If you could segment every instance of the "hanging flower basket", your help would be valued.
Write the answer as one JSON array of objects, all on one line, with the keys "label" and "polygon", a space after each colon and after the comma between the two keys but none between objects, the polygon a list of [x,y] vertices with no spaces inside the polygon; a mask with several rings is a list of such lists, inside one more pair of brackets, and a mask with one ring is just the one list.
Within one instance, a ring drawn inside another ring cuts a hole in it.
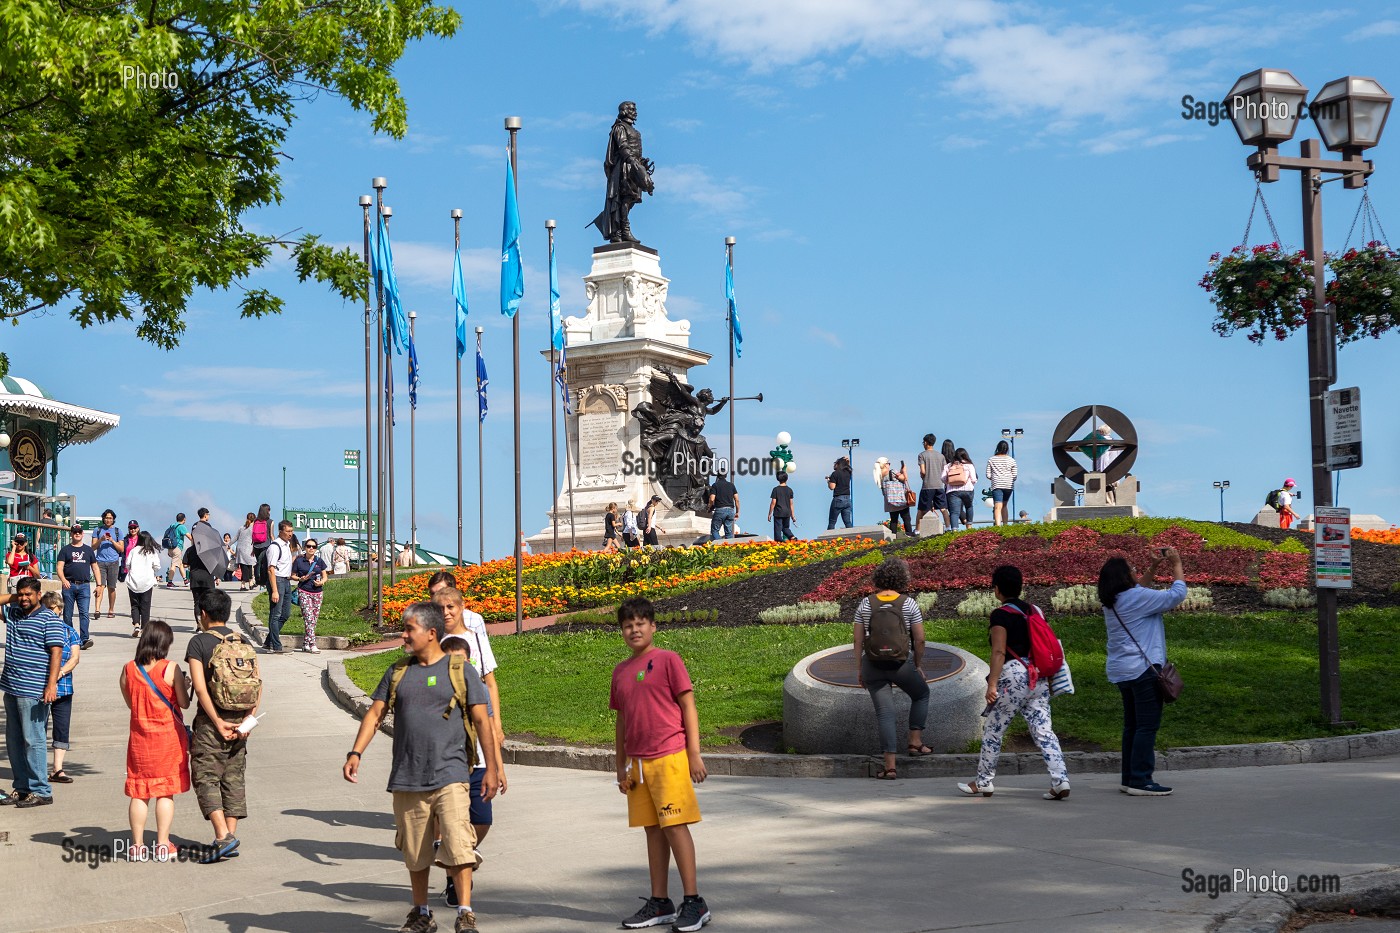
[{"label": "hanging flower basket", "polygon": [[1326,298],[1335,308],[1338,342],[1343,344],[1366,337],[1378,338],[1384,333],[1400,325],[1400,253],[1379,241],[1371,241],[1362,249],[1351,249],[1328,260],[1334,279],[1327,285]]},{"label": "hanging flower basket", "polygon": [[1239,331],[1247,331],[1249,341],[1260,343],[1269,336],[1282,341],[1295,329],[1305,324],[1313,309],[1311,268],[1302,252],[1286,253],[1275,241],[1267,245],[1237,246],[1228,254],[1215,253],[1210,260],[1211,268],[1198,283],[1210,294],[1218,314],[1211,328],[1223,337]]}]

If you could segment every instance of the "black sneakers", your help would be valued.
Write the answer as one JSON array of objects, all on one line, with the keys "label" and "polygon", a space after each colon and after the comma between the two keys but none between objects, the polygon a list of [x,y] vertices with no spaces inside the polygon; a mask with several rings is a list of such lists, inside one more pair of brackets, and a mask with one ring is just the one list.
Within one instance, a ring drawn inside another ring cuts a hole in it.
[{"label": "black sneakers", "polygon": [[[647,897],[644,906],[633,915],[622,922],[623,929],[639,929],[671,923],[677,919],[677,914],[673,901],[669,898]],[[699,926],[692,928],[699,930]]]},{"label": "black sneakers", "polygon": [[446,882],[446,887],[442,896],[446,906],[454,908],[460,906],[458,895],[454,880],[449,876]]},{"label": "black sneakers", "polygon": [[17,801],[14,805],[16,809],[29,808],[48,805],[52,805],[54,801],[52,796],[42,796],[35,794],[29,794],[24,799]]},{"label": "black sneakers", "polygon": [[699,930],[712,919],[704,898],[698,896],[686,897],[683,901],[678,915],[673,926],[673,930],[683,933],[692,933]]}]

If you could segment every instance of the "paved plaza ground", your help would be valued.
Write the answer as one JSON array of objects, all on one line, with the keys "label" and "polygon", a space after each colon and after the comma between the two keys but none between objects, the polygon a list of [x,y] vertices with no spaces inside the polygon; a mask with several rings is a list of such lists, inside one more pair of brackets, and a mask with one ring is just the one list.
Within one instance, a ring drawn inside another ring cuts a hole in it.
[{"label": "paved plaza ground", "polygon": [[[1047,780],[1024,776],[998,780],[994,798],[962,798],[949,780],[711,778],[699,791],[704,820],[696,829],[702,891],[715,914],[710,930],[778,931],[1107,930],[1199,931],[1249,900],[1244,894],[1205,895],[1182,892],[1182,871],[1358,875],[1400,864],[1400,758],[1384,758],[1315,765],[1169,772],[1178,794],[1161,800],[1120,795],[1117,775],[1074,775],[1073,795],[1064,803],[1041,800]],[[408,906],[407,876],[395,850],[386,781],[390,740],[381,734],[366,753],[358,786],[339,777],[357,723],[329,700],[322,686],[323,665],[340,654],[292,654],[264,659],[266,719],[251,738],[248,771],[251,818],[240,825],[241,857],[219,865],[65,863],[64,839],[83,846],[109,844],[127,834],[123,779],[128,715],[116,686],[119,671],[134,649],[126,617],[93,623],[94,641],[78,669],[70,771],[76,783],[56,788],[56,805],[33,810],[0,809],[0,933],[23,931],[286,931],[290,933],[366,933],[398,929]],[[625,804],[608,773],[513,767],[509,792],[499,801],[474,904],[484,933],[537,933],[615,928],[648,891],[642,833],[626,827]],[[179,657],[192,631],[188,590],[157,590],[155,614],[176,627]],[[174,834],[180,842],[205,843],[211,838],[191,793],[178,798]],[[451,911],[440,906],[441,872],[434,872],[434,906],[443,929],[450,930]],[[233,588],[235,604],[251,602]]]}]

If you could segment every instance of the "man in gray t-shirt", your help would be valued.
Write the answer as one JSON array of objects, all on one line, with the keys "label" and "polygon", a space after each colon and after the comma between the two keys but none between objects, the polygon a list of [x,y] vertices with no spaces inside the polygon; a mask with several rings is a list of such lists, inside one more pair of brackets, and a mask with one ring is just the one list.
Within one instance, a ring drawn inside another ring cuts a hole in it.
[{"label": "man in gray t-shirt", "polygon": [[[451,659],[440,647],[446,623],[442,610],[431,603],[414,603],[403,612],[403,645],[413,657],[394,691],[395,726],[388,789],[393,796],[397,846],[401,851],[410,874],[413,906],[400,933],[428,933],[438,928],[428,907],[429,872],[434,861],[447,868],[458,892],[472,892],[472,871],[476,863],[476,839],[470,819],[471,757],[462,715],[469,716],[478,734],[491,736],[486,689],[470,664],[461,665],[466,687],[466,710],[457,705],[451,679]],[[389,667],[376,689],[342,771],[346,781],[357,782],[360,761],[387,712],[394,666]],[[498,792],[500,770],[497,743],[482,743],[486,771],[481,783],[482,800],[491,800]],[[459,906],[454,933],[472,933],[478,929],[469,902]],[[440,845],[435,848],[435,834],[440,834]]]},{"label": "man in gray t-shirt", "polygon": [[935,448],[937,437],[930,433],[923,436],[923,449],[918,456],[917,461],[922,483],[917,505],[916,530],[927,512],[937,510],[942,511],[946,509],[942,476],[946,461],[940,451]]}]

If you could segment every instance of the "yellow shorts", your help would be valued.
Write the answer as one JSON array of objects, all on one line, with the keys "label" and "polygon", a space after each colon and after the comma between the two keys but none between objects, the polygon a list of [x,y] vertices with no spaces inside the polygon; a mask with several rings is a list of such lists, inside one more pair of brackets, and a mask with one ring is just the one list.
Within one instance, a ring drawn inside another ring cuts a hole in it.
[{"label": "yellow shorts", "polygon": [[[454,783],[433,791],[423,792],[396,791],[392,793],[396,830],[395,846],[402,852],[406,867],[412,872],[430,868],[435,858],[439,864],[450,867],[475,865],[477,857],[475,851],[476,836],[470,818],[470,791],[467,783]],[[442,846],[434,852],[434,839],[439,832]]]},{"label": "yellow shorts", "polygon": [[654,759],[631,758],[628,767],[628,776],[634,782],[627,796],[628,804],[629,826],[636,827],[659,826],[663,827],[699,822],[701,817],[690,773],[687,753],[683,750],[672,754]]}]

